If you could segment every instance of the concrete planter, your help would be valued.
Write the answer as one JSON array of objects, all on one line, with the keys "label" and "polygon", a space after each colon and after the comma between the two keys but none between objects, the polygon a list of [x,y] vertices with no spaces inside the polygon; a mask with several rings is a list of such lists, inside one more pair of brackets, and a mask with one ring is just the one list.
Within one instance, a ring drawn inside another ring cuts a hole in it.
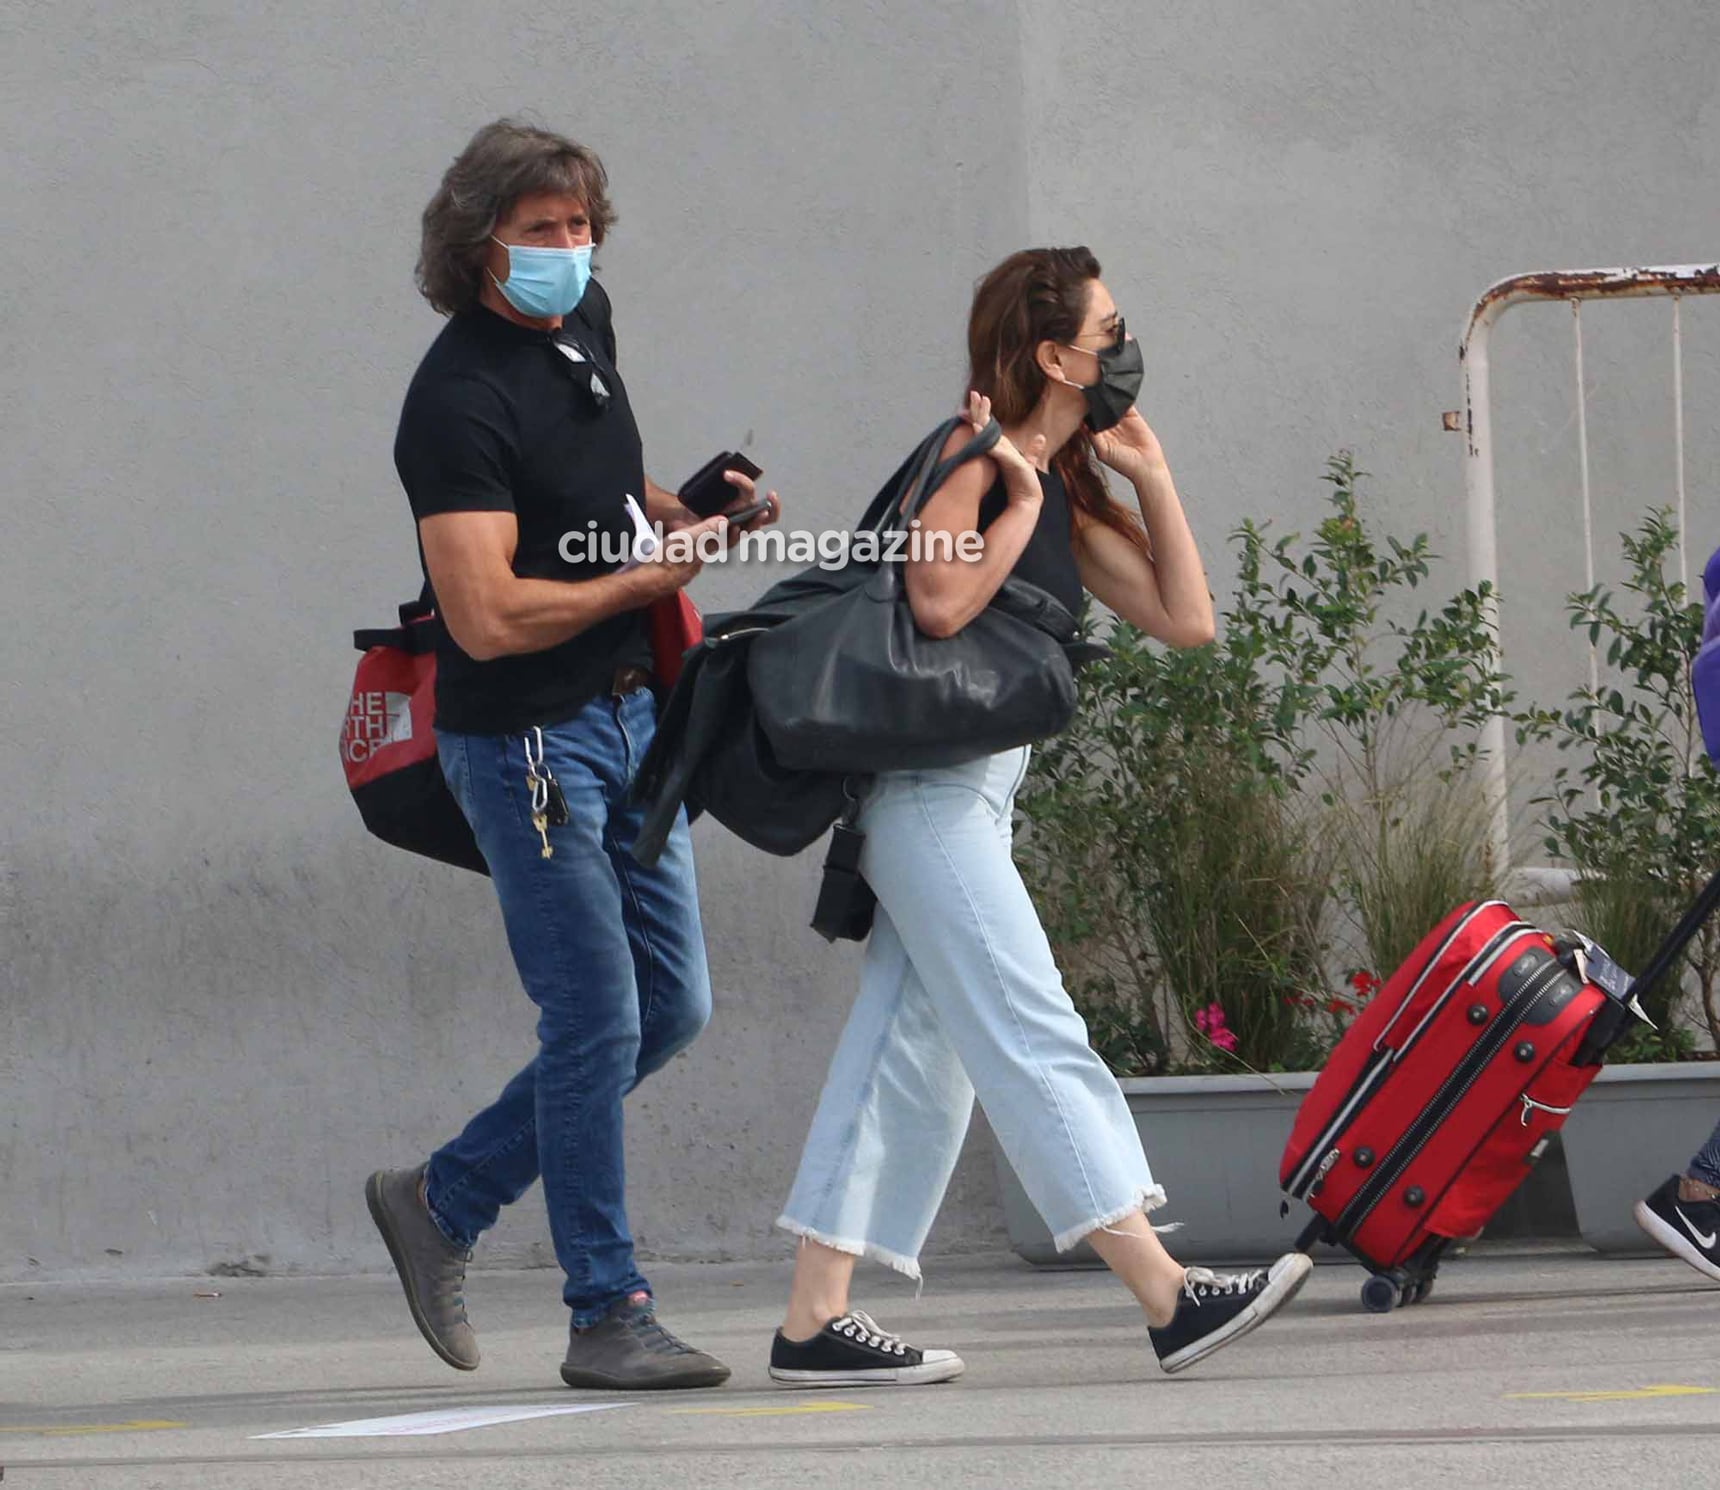
[{"label": "concrete planter", "polygon": [[[1311,1214],[1299,1201],[1281,1218],[1277,1168],[1298,1106],[1318,1073],[1304,1072],[1270,1076],[1208,1076],[1122,1079],[1121,1084],[1155,1175],[1170,1200],[1151,1217],[1156,1223],[1183,1222],[1168,1245],[1180,1260],[1230,1263],[1259,1262],[1290,1248]],[[1486,1230],[1489,1237],[1574,1237],[1577,1225],[1562,1154],[1555,1143]],[[1060,1255],[1001,1149],[996,1150],[997,1174],[1012,1248],[1029,1263],[1061,1267],[1098,1265],[1098,1258],[1084,1245]],[[1706,1129],[1689,1142],[1681,1166]]]},{"label": "concrete planter", "polygon": [[1632,1206],[1670,1174],[1683,1171],[1720,1119],[1720,1062],[1608,1066],[1602,1070],[1567,1120],[1562,1133],[1581,1238],[1599,1252],[1658,1254],[1633,1221]]}]

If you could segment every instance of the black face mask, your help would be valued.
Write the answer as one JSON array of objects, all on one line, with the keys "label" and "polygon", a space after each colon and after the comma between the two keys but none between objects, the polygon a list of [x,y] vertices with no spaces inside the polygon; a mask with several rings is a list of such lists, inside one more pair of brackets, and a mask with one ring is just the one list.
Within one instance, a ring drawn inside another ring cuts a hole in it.
[{"label": "black face mask", "polygon": [[1110,429],[1121,421],[1135,404],[1144,380],[1144,363],[1139,341],[1129,338],[1102,350],[1076,349],[1090,351],[1097,358],[1100,376],[1096,383],[1080,387],[1088,409],[1085,419],[1086,426],[1095,433]]}]

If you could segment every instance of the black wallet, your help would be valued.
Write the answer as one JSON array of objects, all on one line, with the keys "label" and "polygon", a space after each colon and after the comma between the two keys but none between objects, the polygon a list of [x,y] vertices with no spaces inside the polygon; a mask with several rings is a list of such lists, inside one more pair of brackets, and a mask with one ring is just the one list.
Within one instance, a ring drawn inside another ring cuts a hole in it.
[{"label": "black wallet", "polygon": [[734,471],[756,480],[763,470],[739,452],[721,452],[709,460],[682,485],[677,494],[680,501],[701,519],[713,516],[740,500],[741,492],[724,478],[727,472]]}]

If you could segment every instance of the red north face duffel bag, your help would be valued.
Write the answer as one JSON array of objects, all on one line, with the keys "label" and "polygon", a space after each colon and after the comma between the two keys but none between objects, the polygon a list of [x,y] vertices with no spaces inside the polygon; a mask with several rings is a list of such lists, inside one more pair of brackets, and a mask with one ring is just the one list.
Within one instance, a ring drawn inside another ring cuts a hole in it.
[{"label": "red north face duffel bag", "polygon": [[[399,606],[400,627],[355,631],[353,644],[363,655],[357,667],[340,740],[340,754],[347,782],[367,829],[385,842],[442,862],[488,875],[489,871],[469,825],[442,774],[434,737],[435,645],[440,624],[427,590],[419,599]],[[703,633],[700,614],[686,593],[678,591],[646,608],[646,627],[653,654],[653,672],[661,686],[671,686],[680,674],[685,651],[699,644]]]},{"label": "red north face duffel bag", "polygon": [[488,875],[488,869],[471,829],[445,781],[438,758],[434,732],[435,642],[439,623],[427,595],[399,607],[399,628],[355,631],[354,644],[361,653],[340,738],[340,754],[349,789],[369,831],[386,842],[436,860]]}]

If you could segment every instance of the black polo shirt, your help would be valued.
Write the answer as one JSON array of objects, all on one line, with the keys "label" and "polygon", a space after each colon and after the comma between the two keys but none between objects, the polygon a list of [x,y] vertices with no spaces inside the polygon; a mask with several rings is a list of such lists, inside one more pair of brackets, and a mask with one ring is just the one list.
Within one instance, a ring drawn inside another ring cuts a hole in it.
[{"label": "black polo shirt", "polygon": [[[521,577],[567,581],[587,580],[619,567],[602,559],[597,535],[632,533],[623,498],[646,505],[641,439],[615,361],[615,340],[607,295],[593,279],[575,313],[554,333],[521,326],[481,306],[452,316],[422,361],[408,389],[395,442],[394,459],[416,519],[457,511],[513,512],[520,532],[512,568]],[[553,648],[486,661],[472,660],[443,630],[438,640],[436,707],[439,726],[464,733],[507,733],[566,720],[608,689],[618,665],[650,662],[642,610],[610,618]],[[587,550],[572,563],[564,555],[564,535],[584,535]],[[607,396],[591,387],[594,372]]]}]

